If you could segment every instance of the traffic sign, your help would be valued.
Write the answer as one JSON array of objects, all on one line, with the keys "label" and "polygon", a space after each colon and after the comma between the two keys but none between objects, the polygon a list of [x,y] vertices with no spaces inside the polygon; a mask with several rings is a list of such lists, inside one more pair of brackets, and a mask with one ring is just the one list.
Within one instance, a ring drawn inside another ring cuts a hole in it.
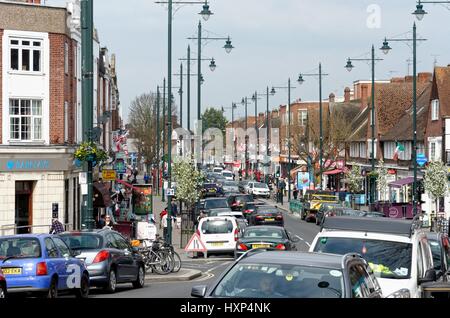
[{"label": "traffic sign", "polygon": [[416,158],[417,163],[421,166],[424,166],[428,161],[427,156],[426,158],[425,154],[417,154],[417,160]]},{"label": "traffic sign", "polygon": [[197,233],[194,233],[189,242],[185,248],[185,251],[188,252],[206,252],[207,250],[206,246],[204,244]]},{"label": "traffic sign", "polygon": [[116,172],[115,170],[105,169],[103,170],[102,171],[102,177],[103,181],[115,181],[116,179]]},{"label": "traffic sign", "polygon": [[167,189],[167,196],[175,196],[175,189],[171,188]]}]

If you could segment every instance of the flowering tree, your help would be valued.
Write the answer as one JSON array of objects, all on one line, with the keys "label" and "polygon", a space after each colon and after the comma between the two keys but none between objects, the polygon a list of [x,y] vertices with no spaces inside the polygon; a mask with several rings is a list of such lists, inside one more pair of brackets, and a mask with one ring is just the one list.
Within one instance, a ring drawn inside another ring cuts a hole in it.
[{"label": "flowering tree", "polygon": [[447,176],[448,173],[447,168],[441,161],[430,162],[425,171],[424,182],[424,187],[426,191],[430,194],[433,200],[435,200],[437,209],[436,210],[437,213],[438,209],[438,199],[444,197],[449,191]]},{"label": "flowering tree", "polygon": [[350,192],[356,193],[360,191],[362,188],[362,182],[363,178],[361,174],[361,170],[360,166],[358,166],[354,165],[347,175],[349,187]]},{"label": "flowering tree", "polygon": [[384,164],[384,160],[380,160],[379,163],[379,168],[375,171],[377,171],[377,189],[379,192],[381,201],[386,201],[386,193],[388,186],[387,175],[388,177],[388,171]]},{"label": "flowering tree", "polygon": [[173,169],[173,176],[176,183],[176,195],[177,199],[185,203],[189,210],[198,201],[200,197],[200,191],[202,183],[202,176],[200,172],[196,170],[193,163],[189,159],[183,158],[179,158],[174,162]]}]

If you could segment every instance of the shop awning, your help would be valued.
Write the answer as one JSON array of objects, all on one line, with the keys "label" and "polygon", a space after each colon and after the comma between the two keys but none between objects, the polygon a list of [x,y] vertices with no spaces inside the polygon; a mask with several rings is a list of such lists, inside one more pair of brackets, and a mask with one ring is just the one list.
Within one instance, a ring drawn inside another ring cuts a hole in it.
[{"label": "shop awning", "polygon": [[94,190],[94,207],[110,207],[112,204],[112,202],[109,189],[102,183],[100,182],[94,182],[93,186]]},{"label": "shop awning", "polygon": [[[389,187],[397,188],[401,188],[404,186],[414,183],[414,177],[408,177],[403,179],[402,179],[389,183]],[[421,180],[421,178],[417,178],[417,180]]]},{"label": "shop awning", "polygon": [[334,169],[336,170],[333,170],[329,171],[323,173],[326,175],[334,175],[339,174],[344,172],[343,169]]}]

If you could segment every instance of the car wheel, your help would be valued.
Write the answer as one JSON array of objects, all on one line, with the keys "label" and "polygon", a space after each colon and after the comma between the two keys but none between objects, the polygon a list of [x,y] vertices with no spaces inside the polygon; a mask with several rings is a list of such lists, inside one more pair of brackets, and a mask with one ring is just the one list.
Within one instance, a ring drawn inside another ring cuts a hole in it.
[{"label": "car wheel", "polygon": [[6,296],[6,290],[5,286],[1,285],[0,286],[0,299],[2,299],[6,298],[7,294]]},{"label": "car wheel", "polygon": [[86,273],[84,274],[83,275],[81,279],[80,286],[81,287],[77,290],[76,291],[76,297],[81,299],[85,299],[89,297],[89,277]]},{"label": "car wheel", "polygon": [[138,271],[138,275],[136,281],[133,282],[133,288],[137,289],[139,288],[143,288],[145,283],[145,271],[143,267],[141,266],[140,266]]},{"label": "car wheel", "polygon": [[114,293],[116,291],[117,283],[116,271],[113,269],[111,269],[109,274],[108,277],[109,277],[108,282],[105,288],[106,292],[110,293]]},{"label": "car wheel", "polygon": [[58,298],[57,280],[57,278],[53,278],[50,285],[48,292],[46,294],[46,298]]}]

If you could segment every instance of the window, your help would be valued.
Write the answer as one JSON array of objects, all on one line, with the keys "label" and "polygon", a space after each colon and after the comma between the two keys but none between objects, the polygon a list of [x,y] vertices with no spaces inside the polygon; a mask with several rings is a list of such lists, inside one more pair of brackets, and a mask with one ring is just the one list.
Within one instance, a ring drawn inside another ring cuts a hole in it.
[{"label": "window", "polygon": [[361,143],[360,144],[360,158],[367,158],[367,152],[368,154],[367,148],[367,144],[363,142]]},{"label": "window", "polygon": [[384,158],[387,159],[392,159],[394,158],[394,154],[396,149],[396,145],[395,142],[385,142],[384,145]]},{"label": "window", "polygon": [[436,142],[430,142],[430,161],[434,161],[436,157]]},{"label": "window", "polygon": [[300,126],[305,127],[307,124],[308,114],[307,110],[300,110],[298,114],[298,121]]},{"label": "window", "polygon": [[402,160],[406,161],[410,161],[412,157],[412,143],[410,142],[401,142],[403,143],[399,143],[404,149],[404,151],[400,151],[399,154],[399,159]]},{"label": "window", "polygon": [[42,46],[42,41],[38,40],[33,40],[11,39],[10,42],[10,70],[14,71],[35,72],[40,72],[42,68],[41,62]]},{"label": "window", "polygon": [[421,142],[419,142],[415,145],[417,146],[417,154],[425,154],[425,144]]},{"label": "window", "polygon": [[67,100],[64,104],[64,140],[66,143],[69,139],[69,106]]},{"label": "window", "polygon": [[46,238],[45,241],[46,250],[49,258],[58,258],[58,250],[54,242],[50,238]]},{"label": "window", "polygon": [[439,101],[440,100],[436,99],[434,101],[433,99],[431,106],[432,104],[432,120],[434,121],[439,119]]},{"label": "window", "polygon": [[42,100],[14,99],[10,99],[10,107],[9,111],[10,119],[10,140],[17,140],[28,141],[35,140],[42,140]]},{"label": "window", "polygon": [[360,154],[360,144],[358,143],[351,143],[350,148],[350,157],[357,158],[359,158]]},{"label": "window", "polygon": [[60,251],[61,253],[64,257],[69,256],[71,255],[70,251],[67,245],[61,239],[57,237],[53,237],[53,240],[56,245]]}]

